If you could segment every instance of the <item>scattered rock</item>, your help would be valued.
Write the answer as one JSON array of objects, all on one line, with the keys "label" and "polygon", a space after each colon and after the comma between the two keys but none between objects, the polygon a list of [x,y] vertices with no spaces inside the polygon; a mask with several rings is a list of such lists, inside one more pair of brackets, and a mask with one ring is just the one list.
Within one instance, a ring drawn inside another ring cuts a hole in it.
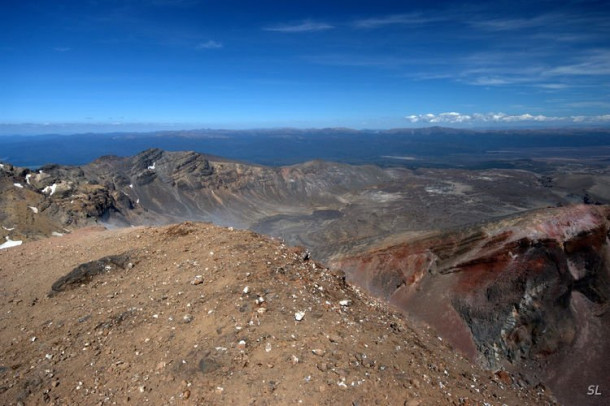
[{"label": "scattered rock", "polygon": [[[519,388],[520,399],[512,385],[489,385],[488,375],[446,349],[433,332],[419,331],[411,327],[398,331],[391,325],[406,325],[403,317],[335,278],[329,271],[312,272],[310,265],[301,262],[295,250],[244,231],[227,232],[207,224],[191,224],[173,229],[171,238],[165,233],[170,227],[113,230],[85,235],[70,234],[52,242],[33,242],[23,255],[0,255],[0,274],[8,297],[0,304],[4,333],[10,340],[0,358],[6,361],[0,369],[0,404],[15,404],[21,392],[24,404],[168,403],[219,404],[283,404],[292,399],[308,404],[348,403],[367,404],[403,404],[406,399],[424,399],[422,404],[447,404],[469,396],[479,405],[491,397],[489,387],[507,404],[545,405],[541,389]],[[62,275],[66,252],[72,253],[84,262],[125,249],[126,241],[137,245],[137,265],[130,273],[105,270],[86,287],[50,299],[41,297],[40,290]],[[206,282],[194,288],[188,286],[200,266]],[[471,393],[472,380],[461,373],[474,370],[480,378]],[[73,377],[83,368],[91,370],[80,384]],[[350,311],[339,311],[340,300],[353,300]],[[245,267],[249,270],[247,294],[244,290]],[[408,378],[417,376],[421,381],[412,386]],[[29,304],[38,297],[38,303],[33,308]],[[283,274],[274,271],[280,267],[287,271]]]},{"label": "scattered rock", "polygon": [[203,276],[201,275],[196,275],[192,281],[191,280],[191,285],[199,285],[203,283]]},{"label": "scattered rock", "polygon": [[507,372],[503,370],[500,370],[496,372],[495,375],[501,382],[507,385],[508,385],[512,384],[512,380],[510,374]]}]

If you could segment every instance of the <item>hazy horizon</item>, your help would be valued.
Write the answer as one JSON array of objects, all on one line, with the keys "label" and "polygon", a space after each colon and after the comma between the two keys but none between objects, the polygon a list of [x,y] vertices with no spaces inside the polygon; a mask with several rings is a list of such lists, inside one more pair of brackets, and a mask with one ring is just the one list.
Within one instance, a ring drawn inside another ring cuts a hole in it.
[{"label": "hazy horizon", "polygon": [[166,123],[98,123],[94,124],[80,123],[24,123],[14,124],[0,123],[0,136],[42,136],[92,134],[143,134],[167,132],[225,131],[229,132],[268,131],[294,130],[299,131],[319,131],[329,129],[342,129],[361,132],[372,131],[409,130],[423,130],[435,128],[454,130],[489,131],[537,131],[541,130],[556,131],[610,130],[610,123],[590,124],[558,124],[542,123],[535,125],[519,123],[511,125],[433,125],[419,126],[411,125],[380,127],[353,127],[337,125],[319,126],[290,126],[286,125],[268,126],[231,126],[231,125],[212,127],[202,124]]}]

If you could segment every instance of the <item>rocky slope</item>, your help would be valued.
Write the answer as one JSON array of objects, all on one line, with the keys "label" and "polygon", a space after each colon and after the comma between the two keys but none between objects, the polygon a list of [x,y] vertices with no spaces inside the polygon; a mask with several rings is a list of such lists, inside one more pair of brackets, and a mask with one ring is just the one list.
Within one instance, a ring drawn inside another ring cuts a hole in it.
[{"label": "rocky slope", "polygon": [[205,224],[186,223],[162,228],[127,228],[111,231],[82,229],[64,237],[45,239],[0,251],[0,403],[7,405],[28,404],[307,404],[504,405],[541,405],[554,403],[543,387],[525,389],[507,372],[491,373],[472,365],[435,335],[346,284],[342,273],[332,272],[307,258],[303,252],[247,231],[236,231]]},{"label": "rocky slope", "polygon": [[461,226],[530,209],[580,202],[586,199],[591,202],[610,199],[604,192],[607,172],[543,176],[523,170],[490,170],[480,171],[394,168],[384,169],[373,166],[355,166],[317,161],[286,167],[267,167],[245,164],[190,152],[173,152],[151,149],[132,157],[123,158],[107,156],[81,167],[45,166],[35,171],[0,163],[0,225],[11,230],[4,235],[14,240],[26,240],[100,222],[112,225],[163,224],[186,220],[209,221],[222,225],[246,228],[283,238],[287,243],[308,246],[321,261],[341,252],[347,252],[401,232]]},{"label": "rocky slope", "polygon": [[486,367],[521,371],[528,382],[546,382],[562,402],[569,405],[604,404],[604,398],[588,395],[589,385],[600,385],[600,392],[610,392],[607,379],[610,374],[610,261],[609,231],[610,227],[610,207],[585,206],[581,205],[533,212],[501,221],[448,232],[437,232],[394,239],[360,254],[335,261],[334,266],[345,271],[348,280],[432,325],[454,345]]}]

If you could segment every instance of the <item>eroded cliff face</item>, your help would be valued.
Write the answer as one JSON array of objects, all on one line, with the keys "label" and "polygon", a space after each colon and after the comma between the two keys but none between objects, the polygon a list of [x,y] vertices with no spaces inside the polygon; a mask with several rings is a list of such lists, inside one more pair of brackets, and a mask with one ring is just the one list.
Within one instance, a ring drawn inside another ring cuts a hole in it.
[{"label": "eroded cliff face", "polygon": [[0,168],[0,192],[2,190],[0,223],[8,228],[17,227],[10,236],[26,240],[49,235],[53,231],[72,229],[101,221],[107,224],[120,225],[162,224],[188,220],[208,221],[223,225],[257,229],[270,227],[261,223],[279,214],[290,217],[311,216],[313,221],[331,219],[342,216],[338,210],[347,204],[340,196],[345,193],[394,180],[393,172],[370,166],[354,166],[322,162],[312,162],[289,167],[273,168],[245,164],[191,152],[169,152],[151,148],[133,157],[105,156],[83,167],[45,166],[35,171],[6,164]]},{"label": "eroded cliff face", "polygon": [[541,210],[501,221],[457,231],[405,237],[404,242],[370,250],[355,256],[336,260],[334,266],[344,269],[348,279],[409,313],[421,318],[433,326],[455,346],[489,369],[508,368],[521,372],[530,383],[544,382],[567,404],[597,404],[601,399],[586,395],[590,385],[607,385],[610,361],[610,314],[608,310],[610,295],[610,271],[608,238],[610,206],[579,206]]},{"label": "eroded cliff face", "polygon": [[[34,170],[0,163],[0,225],[13,230],[8,237],[29,240],[47,236],[54,230],[62,232],[97,222],[114,225],[166,224],[187,220],[206,221],[221,225],[245,228],[282,238],[289,244],[306,246],[317,259],[324,261],[338,253],[348,253],[392,235],[408,231],[455,227],[531,209],[568,204],[582,192],[581,183],[575,182],[567,189],[554,186],[554,177],[521,170],[490,169],[486,170],[381,168],[369,165],[358,166],[318,161],[283,167],[267,167],[242,163],[193,152],[172,152],[150,149],[131,157],[105,156],[79,168],[50,165]],[[601,170],[599,182],[608,176]],[[28,206],[38,208],[35,214]]]}]

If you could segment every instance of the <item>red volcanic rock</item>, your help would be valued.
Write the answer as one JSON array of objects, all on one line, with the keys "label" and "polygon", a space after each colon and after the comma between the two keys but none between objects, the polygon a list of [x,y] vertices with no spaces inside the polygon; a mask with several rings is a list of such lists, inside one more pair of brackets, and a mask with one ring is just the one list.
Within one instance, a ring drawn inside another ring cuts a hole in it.
[{"label": "red volcanic rock", "polygon": [[489,369],[503,368],[522,374],[529,383],[545,382],[565,404],[595,404],[600,400],[586,395],[588,386],[602,381],[606,383],[604,390],[610,393],[607,378],[610,374],[610,314],[607,310],[610,297],[610,250],[608,242],[610,206],[578,206],[540,210],[492,223],[455,231],[406,236],[402,243],[387,244],[352,257],[336,260],[334,265],[346,271],[347,280],[362,287],[433,326],[457,348]]}]

